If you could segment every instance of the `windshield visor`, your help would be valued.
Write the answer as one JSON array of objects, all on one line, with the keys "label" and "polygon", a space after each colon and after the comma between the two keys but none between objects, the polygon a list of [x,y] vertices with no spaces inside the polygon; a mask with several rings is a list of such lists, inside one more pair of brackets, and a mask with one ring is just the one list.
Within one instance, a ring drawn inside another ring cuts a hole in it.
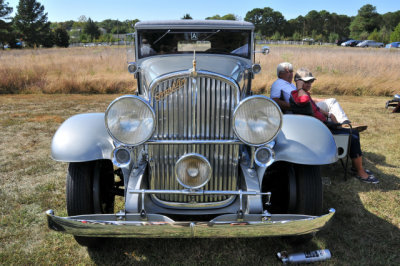
[{"label": "windshield visor", "polygon": [[182,30],[147,30],[143,31],[138,31],[138,57],[142,58],[150,56],[168,54],[176,54],[193,53],[194,49],[198,53],[225,54],[238,56],[250,59],[251,31],[237,30],[198,30],[194,31]]}]

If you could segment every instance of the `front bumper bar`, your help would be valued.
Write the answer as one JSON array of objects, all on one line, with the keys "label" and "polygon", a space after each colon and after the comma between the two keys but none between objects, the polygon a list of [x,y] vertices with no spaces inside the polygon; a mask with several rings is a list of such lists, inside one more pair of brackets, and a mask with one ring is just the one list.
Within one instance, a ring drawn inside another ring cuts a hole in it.
[{"label": "front bumper bar", "polygon": [[144,220],[140,214],[127,214],[123,215],[115,214],[99,214],[64,217],[55,216],[52,210],[46,211],[49,229],[78,236],[97,237],[121,237],[144,238],[189,238],[193,237],[202,238],[252,237],[277,236],[302,235],[319,231],[326,226],[335,213],[335,209],[330,209],[328,214],[320,216],[297,215],[291,214],[274,214],[267,217],[260,214],[244,214],[242,219],[238,220],[236,214],[228,214],[219,216],[208,222],[192,222],[188,221],[178,222],[172,220],[166,216],[154,214],[148,214]]}]

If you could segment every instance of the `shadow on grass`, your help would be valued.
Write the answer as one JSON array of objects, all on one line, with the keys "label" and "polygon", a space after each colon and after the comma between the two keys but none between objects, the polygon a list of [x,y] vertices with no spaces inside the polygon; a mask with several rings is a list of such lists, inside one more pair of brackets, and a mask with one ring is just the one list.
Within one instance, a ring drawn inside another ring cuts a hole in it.
[{"label": "shadow on grass", "polygon": [[[107,241],[107,244],[100,249],[88,249],[89,255],[96,264],[135,264],[152,265],[156,264],[163,265],[207,265],[211,264],[216,265],[242,265],[246,264],[257,265],[264,265],[279,262],[275,256],[277,252],[284,250],[293,250],[292,245],[281,238],[278,237],[274,238],[245,238],[239,239],[235,238],[221,239],[111,239]],[[318,248],[312,241],[307,244],[296,246],[298,250],[313,250]]]},{"label": "shadow on grass", "polygon": [[384,155],[373,153],[367,152],[363,152],[363,157],[365,157],[367,162],[371,163],[387,167],[396,168],[400,167],[398,166],[400,165],[394,165],[387,163],[386,157]]},{"label": "shadow on grass", "polygon": [[[400,231],[399,227],[387,221],[392,217],[399,219],[400,215],[398,197],[396,195],[400,189],[400,180],[398,176],[391,174],[386,174],[379,170],[376,165],[396,168],[398,167],[386,163],[386,158],[382,155],[371,153],[363,153],[365,167],[371,170],[379,179],[380,183],[376,185],[363,183],[348,173],[346,182],[343,178],[343,169],[339,162],[335,164],[327,166],[322,170],[322,176],[327,175],[331,180],[331,185],[325,187],[324,196],[325,204],[336,209],[336,214],[332,222],[330,230],[323,230],[317,236],[324,239],[327,247],[331,249],[338,262],[343,262],[361,265],[381,264],[390,265],[399,265],[400,261]],[[378,202],[385,202],[387,206],[378,205]]]},{"label": "shadow on grass", "polygon": [[[95,264],[127,264],[144,265],[179,264],[192,265],[205,264],[228,265],[241,265],[245,264],[258,265],[281,264],[275,257],[277,252],[284,250],[295,252],[325,248],[331,249],[332,257],[327,264],[348,264],[369,265],[374,264],[397,265],[400,261],[400,229],[386,220],[393,216],[391,207],[398,208],[395,201],[386,206],[374,206],[374,197],[385,197],[385,193],[392,193],[400,189],[400,181],[397,176],[384,174],[371,164],[367,167],[380,177],[381,183],[376,185],[362,183],[349,174],[347,182],[343,180],[343,170],[339,162],[325,167],[322,170],[322,176],[327,177],[330,181],[324,188],[325,197],[324,206],[326,210],[331,207],[335,208],[337,212],[330,226],[318,233],[316,237],[310,242],[301,244],[294,244],[278,237],[272,238],[212,239],[107,239],[105,245],[99,249],[88,249],[89,255]],[[369,153],[364,157],[372,157],[374,162],[379,155]],[[384,162],[384,156],[380,156],[380,163]]]}]

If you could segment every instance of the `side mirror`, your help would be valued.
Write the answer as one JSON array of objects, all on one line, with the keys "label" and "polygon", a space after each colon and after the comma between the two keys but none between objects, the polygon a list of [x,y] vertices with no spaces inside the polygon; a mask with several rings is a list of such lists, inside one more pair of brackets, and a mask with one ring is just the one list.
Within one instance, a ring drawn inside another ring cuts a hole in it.
[{"label": "side mirror", "polygon": [[261,53],[265,55],[269,53],[270,52],[270,48],[267,46],[263,46],[260,51],[255,51],[255,53]]}]

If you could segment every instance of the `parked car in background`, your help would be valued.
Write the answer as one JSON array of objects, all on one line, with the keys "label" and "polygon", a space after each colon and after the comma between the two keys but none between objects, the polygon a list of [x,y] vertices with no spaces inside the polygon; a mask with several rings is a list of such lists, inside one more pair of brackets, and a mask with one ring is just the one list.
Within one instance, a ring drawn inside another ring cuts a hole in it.
[{"label": "parked car in background", "polygon": [[384,44],[380,42],[378,42],[371,40],[367,40],[363,41],[358,44],[357,43],[357,47],[384,47]]},{"label": "parked car in background", "polygon": [[400,48],[400,42],[393,42],[388,44],[384,47],[387,48]]},{"label": "parked car in background", "polygon": [[354,47],[362,41],[356,40],[349,40],[347,41],[342,43],[341,46],[348,47]]},{"label": "parked car in background", "polygon": [[349,40],[352,40],[348,38],[341,38],[343,39],[339,39],[335,41],[336,45],[340,46],[341,44]]}]

